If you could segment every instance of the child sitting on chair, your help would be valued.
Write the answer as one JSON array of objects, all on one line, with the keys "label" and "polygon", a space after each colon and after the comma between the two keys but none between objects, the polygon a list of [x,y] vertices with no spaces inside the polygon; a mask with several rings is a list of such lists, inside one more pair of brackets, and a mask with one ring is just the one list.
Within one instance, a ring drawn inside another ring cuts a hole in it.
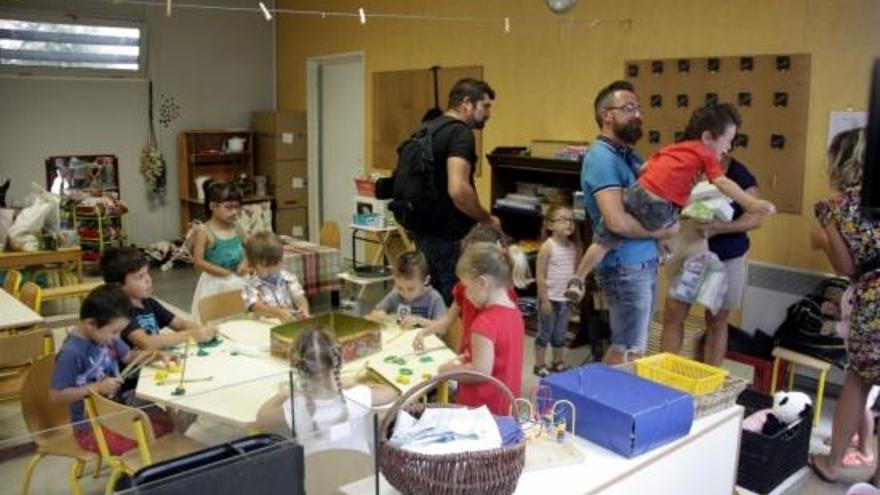
[{"label": "child sitting on chair", "polygon": [[245,252],[248,264],[253,269],[253,274],[247,278],[244,290],[244,296],[247,309],[258,315],[280,319],[282,323],[309,318],[309,305],[303,289],[296,276],[282,269],[283,247],[280,237],[270,232],[260,232],[250,237],[245,244]]},{"label": "child sitting on chair", "polygon": [[257,427],[264,431],[282,431],[287,434],[293,428],[307,455],[315,451],[331,449],[355,450],[370,453],[369,442],[372,437],[372,423],[367,423],[372,405],[380,405],[393,401],[398,395],[391,387],[380,385],[358,385],[344,387],[341,378],[342,356],[340,346],[331,333],[320,327],[305,328],[299,335],[291,351],[291,367],[297,371],[299,379],[292,402],[288,391],[281,392],[261,406],[257,416]]},{"label": "child sitting on chair", "polygon": [[[107,284],[98,287],[88,294],[81,306],[79,323],[68,335],[57,355],[49,392],[49,400],[56,403],[69,404],[71,422],[77,444],[84,449],[93,452],[98,452],[97,442],[90,423],[85,421],[84,400],[91,389],[108,398],[116,399],[123,381],[119,376],[121,367],[133,361],[142,351],[132,351],[119,337],[120,332],[129,324],[131,305],[130,297],[117,284]],[[112,455],[119,455],[138,446],[136,441],[104,429],[103,434]],[[155,406],[145,407],[157,437],[173,430],[173,421],[165,413]],[[159,357],[164,360],[171,358],[168,354],[160,353]]]},{"label": "child sitting on chair", "polygon": [[[130,321],[122,331],[121,337],[129,347],[145,350],[156,350],[186,342],[190,337],[199,342],[210,342],[215,336],[217,329],[214,325],[201,326],[180,316],[176,316],[153,297],[152,281],[149,271],[148,260],[135,246],[106,250],[100,259],[100,270],[106,283],[119,284],[130,300]],[[165,327],[172,328],[173,332],[159,332]]]},{"label": "child sitting on chair", "polygon": [[[647,231],[655,231],[670,227],[677,223],[680,210],[686,206],[692,189],[698,178],[703,175],[722,192],[749,212],[764,215],[775,213],[775,206],[768,201],[758,199],[746,193],[734,182],[726,177],[719,158],[729,151],[741,120],[735,108],[728,104],[706,106],[698,109],[692,114],[686,130],[687,140],[661,148],[646,162],[637,181],[623,192],[623,202],[626,212],[633,216]],[[583,296],[583,280],[601,261],[607,252],[620,244],[623,238],[609,230],[606,225],[599,225],[594,234],[594,241],[587,250],[565,292],[565,296],[575,305]]]},{"label": "child sitting on chair", "polygon": [[426,327],[446,314],[446,306],[440,293],[430,285],[429,267],[426,259],[420,251],[409,251],[400,255],[395,262],[394,271],[394,289],[383,298],[367,318],[381,322],[387,320],[391,314],[397,323],[403,328]]}]

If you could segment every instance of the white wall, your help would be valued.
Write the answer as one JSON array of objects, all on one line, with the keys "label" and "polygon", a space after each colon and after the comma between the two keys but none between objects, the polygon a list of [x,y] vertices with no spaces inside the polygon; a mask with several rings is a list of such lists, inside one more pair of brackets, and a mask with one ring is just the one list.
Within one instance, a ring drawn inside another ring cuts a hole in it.
[{"label": "white wall", "polygon": [[[121,194],[130,204],[129,233],[131,240],[141,245],[157,240],[174,238],[179,235],[177,192],[177,135],[180,130],[202,128],[248,127],[252,110],[274,109],[274,26],[256,13],[175,9],[171,18],[166,18],[161,8],[88,1],[30,0],[24,3],[0,0],[0,8],[21,10],[26,7],[39,11],[72,13],[82,17],[128,19],[145,22],[148,30],[148,77],[153,79],[157,111],[161,94],[173,96],[180,107],[180,117],[167,128],[156,123],[158,140],[168,165],[168,185],[165,204],[155,207],[149,204],[139,168],[140,152],[148,137],[146,80],[0,77],[0,176],[13,179],[8,199],[22,198],[32,180],[45,184],[44,160],[50,155],[113,153],[119,157]],[[252,8],[256,4],[247,0],[210,0],[211,5],[226,5]]]}]

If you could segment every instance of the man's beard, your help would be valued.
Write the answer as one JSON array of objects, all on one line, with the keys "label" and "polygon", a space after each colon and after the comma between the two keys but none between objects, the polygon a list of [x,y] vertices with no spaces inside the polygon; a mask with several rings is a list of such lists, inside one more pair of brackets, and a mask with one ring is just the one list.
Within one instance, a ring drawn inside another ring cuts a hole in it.
[{"label": "man's beard", "polygon": [[641,121],[634,119],[624,124],[614,123],[613,131],[616,137],[628,145],[634,145],[642,136]]},{"label": "man's beard", "polygon": [[472,129],[479,130],[483,129],[486,123],[485,119],[481,121],[474,120],[472,124],[471,125]]}]

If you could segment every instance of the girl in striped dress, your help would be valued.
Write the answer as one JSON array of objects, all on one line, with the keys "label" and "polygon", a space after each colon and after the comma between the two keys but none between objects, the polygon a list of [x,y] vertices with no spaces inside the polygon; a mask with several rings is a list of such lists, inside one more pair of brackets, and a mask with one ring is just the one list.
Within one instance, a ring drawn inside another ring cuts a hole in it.
[{"label": "girl in striped dress", "polygon": [[[568,282],[574,275],[577,261],[580,257],[581,245],[579,234],[572,209],[562,205],[552,205],[546,210],[542,231],[545,239],[538,253],[536,268],[536,275],[539,306],[539,331],[535,343],[535,363],[533,371],[540,378],[566,369],[563,358],[570,312],[570,307],[564,293]],[[545,363],[546,346],[552,346],[552,364],[549,368]]]}]

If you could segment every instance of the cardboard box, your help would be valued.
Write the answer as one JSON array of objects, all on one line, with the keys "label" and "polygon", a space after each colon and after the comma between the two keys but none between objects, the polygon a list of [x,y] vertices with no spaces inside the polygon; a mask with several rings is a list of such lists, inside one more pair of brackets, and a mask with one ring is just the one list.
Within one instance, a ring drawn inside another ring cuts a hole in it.
[{"label": "cardboard box", "polygon": [[301,321],[288,323],[273,327],[270,332],[271,340],[270,347],[271,355],[284,359],[289,359],[293,345],[301,331],[314,326],[318,326],[327,329],[333,333],[341,348],[341,356],[344,364],[380,351],[382,347],[381,338],[381,325],[365,318],[356,317],[340,313],[332,312],[318,316],[314,316]]},{"label": "cardboard box", "polygon": [[252,126],[257,138],[257,170],[262,172],[263,163],[270,163],[277,160],[303,159],[307,158],[307,121],[305,112],[253,112],[252,117]]},{"label": "cardboard box", "polygon": [[693,399],[691,395],[643,379],[625,372],[600,364],[591,364],[544,378],[541,383],[549,386],[554,400],[567,399],[575,405],[578,414],[575,434],[628,458],[637,456],[687,435],[692,425],[694,410]]},{"label": "cardboard box", "polygon": [[277,234],[290,236],[296,238],[304,239],[308,237],[308,212],[307,208],[290,208],[288,209],[278,209],[275,213],[275,226]]},{"label": "cardboard box", "polygon": [[278,208],[308,207],[308,169],[306,160],[291,160],[276,163],[274,174],[269,175],[269,190],[275,197]]}]

